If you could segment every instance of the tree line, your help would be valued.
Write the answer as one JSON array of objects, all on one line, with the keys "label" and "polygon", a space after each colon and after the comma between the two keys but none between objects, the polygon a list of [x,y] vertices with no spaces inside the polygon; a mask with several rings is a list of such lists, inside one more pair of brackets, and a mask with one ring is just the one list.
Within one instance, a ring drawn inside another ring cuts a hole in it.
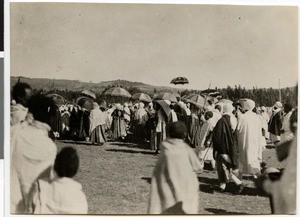
[{"label": "tree line", "polygon": [[[228,86],[225,88],[220,89],[216,87],[214,90],[219,92],[220,96],[223,98],[232,100],[234,102],[242,98],[248,98],[254,100],[258,106],[273,106],[276,101],[279,101],[279,89],[267,88],[259,88],[247,89],[239,85],[234,87]],[[298,92],[298,87],[294,87],[290,88],[289,87],[280,89],[281,97],[281,102],[286,104],[286,102],[290,103],[294,106],[297,106]],[[64,90],[58,89],[53,89],[46,93],[56,93],[64,97],[69,101],[74,102],[75,99],[81,96],[81,92],[65,89]],[[155,88],[145,92],[138,88],[133,86],[126,87],[124,86],[118,86],[125,89],[132,95],[143,92],[149,94],[152,98],[155,93],[160,92]],[[99,102],[104,99],[109,101],[109,97],[103,95],[109,89],[115,87],[114,85],[109,85],[100,93],[96,93],[96,97]],[[181,96],[192,94],[201,94],[201,90],[186,89],[176,90]],[[33,90],[36,92],[44,92],[41,88],[40,90]],[[169,92],[175,92],[170,90]]]}]

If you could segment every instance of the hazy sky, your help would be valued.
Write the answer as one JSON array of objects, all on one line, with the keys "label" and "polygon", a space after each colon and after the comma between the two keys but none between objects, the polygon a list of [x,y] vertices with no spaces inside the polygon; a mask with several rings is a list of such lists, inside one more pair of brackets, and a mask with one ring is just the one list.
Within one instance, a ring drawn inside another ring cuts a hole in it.
[{"label": "hazy sky", "polygon": [[281,87],[294,86],[297,81],[298,68],[297,27],[297,7],[228,6],[212,5],[167,5],[121,4],[21,3],[11,3],[11,75],[31,77],[65,79],[99,82],[108,80],[123,79],[151,84],[168,86],[172,78],[179,76],[186,76],[191,83],[186,88],[206,89],[211,81],[213,87],[225,87],[229,85],[241,84],[247,88],[258,87],[278,87],[278,79],[281,78]]}]

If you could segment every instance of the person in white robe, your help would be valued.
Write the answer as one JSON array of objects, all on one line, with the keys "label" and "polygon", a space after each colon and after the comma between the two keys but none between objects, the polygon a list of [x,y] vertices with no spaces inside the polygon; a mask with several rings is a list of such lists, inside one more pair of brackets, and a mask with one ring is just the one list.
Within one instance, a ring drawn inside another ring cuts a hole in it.
[{"label": "person in white robe", "polygon": [[106,122],[106,118],[105,114],[101,111],[99,106],[98,103],[94,102],[93,104],[93,108],[90,113],[89,118],[90,122],[89,133],[91,141],[94,144],[101,144],[105,143],[107,139],[106,136],[105,132]]},{"label": "person in white robe", "polygon": [[[192,148],[182,140],[186,137],[187,132],[185,124],[181,122],[175,122],[170,124],[168,135],[171,136],[161,143],[161,152],[155,167],[151,181],[150,199],[148,209],[148,214],[184,214],[182,213],[191,214],[198,214],[198,197],[199,185],[196,173],[200,170],[200,163]],[[178,209],[173,208],[179,206]]]},{"label": "person in white robe", "polygon": [[282,124],[280,138],[281,138],[280,141],[279,145],[280,145],[288,141],[291,141],[293,138],[293,133],[290,128],[290,118],[292,114],[293,110],[292,111],[292,106],[290,104],[286,103],[284,106],[284,112]]},{"label": "person in white robe", "polygon": [[237,134],[239,150],[239,176],[241,180],[243,174],[251,174],[255,176],[261,175],[260,168],[259,153],[261,145],[262,132],[261,125],[261,121],[257,115],[257,114],[252,111],[255,107],[255,101],[248,99],[241,101],[241,103],[244,114],[242,114],[238,120],[237,129]]},{"label": "person in white robe", "polygon": [[52,168],[57,150],[56,145],[48,136],[51,129],[48,124],[50,121],[51,116],[55,115],[55,106],[54,101],[42,95],[38,95],[31,98],[28,103],[29,112],[32,114],[34,119],[30,119],[21,123],[17,124],[11,128],[11,151],[10,178],[10,207],[11,213],[18,214],[24,214],[33,213],[30,205],[32,201],[33,191],[37,178],[48,178],[53,175]]},{"label": "person in white robe", "polygon": [[210,162],[213,169],[215,168],[215,161],[213,157],[213,151],[211,143],[211,135],[214,127],[216,123],[215,119],[213,117],[213,112],[209,111],[207,111],[204,116],[205,116],[205,120],[203,124],[200,129],[200,144],[197,146],[195,151],[201,163],[201,168],[202,170],[204,166],[204,162]]},{"label": "person in white robe", "polygon": [[88,206],[86,197],[82,189],[82,185],[78,182],[72,179],[77,173],[79,166],[79,158],[76,152],[76,150],[71,147],[64,147],[59,153],[56,157],[54,167],[55,173],[55,177],[52,179],[38,179],[38,186],[36,189],[33,199],[34,214],[88,214]]}]

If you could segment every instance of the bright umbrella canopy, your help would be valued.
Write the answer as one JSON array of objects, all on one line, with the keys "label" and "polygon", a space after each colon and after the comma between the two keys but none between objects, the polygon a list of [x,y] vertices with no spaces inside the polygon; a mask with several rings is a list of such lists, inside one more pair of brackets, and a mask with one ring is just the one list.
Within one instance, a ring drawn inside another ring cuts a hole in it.
[{"label": "bright umbrella canopy", "polygon": [[148,103],[152,102],[152,100],[150,96],[146,94],[142,93],[137,93],[132,96],[133,99],[145,102],[150,102]]},{"label": "bright umbrella canopy", "polygon": [[66,99],[62,96],[58,94],[52,93],[54,94],[50,94],[46,95],[48,97],[52,99],[57,106],[60,106],[66,104]]},{"label": "bright umbrella canopy", "polygon": [[186,101],[195,105],[199,107],[205,107],[203,106],[208,105],[207,99],[199,94],[192,94],[186,97],[187,100]]},{"label": "bright umbrella canopy", "polygon": [[163,92],[155,94],[153,98],[157,100],[159,99],[162,100],[168,100],[172,102],[178,102],[177,98],[176,98],[175,94],[166,92]]},{"label": "bright umbrella canopy", "polygon": [[123,97],[130,98],[131,96],[131,95],[128,91],[123,88],[119,87],[115,87],[111,88],[104,93],[105,96],[121,97]]},{"label": "bright umbrella canopy", "polygon": [[96,99],[96,97],[95,93],[91,92],[93,91],[87,90],[85,90],[81,92],[82,95],[90,97],[94,99]]},{"label": "bright umbrella canopy", "polygon": [[187,78],[185,77],[177,77],[173,79],[171,79],[173,80],[169,83],[177,85],[178,84],[188,84],[189,82]]}]

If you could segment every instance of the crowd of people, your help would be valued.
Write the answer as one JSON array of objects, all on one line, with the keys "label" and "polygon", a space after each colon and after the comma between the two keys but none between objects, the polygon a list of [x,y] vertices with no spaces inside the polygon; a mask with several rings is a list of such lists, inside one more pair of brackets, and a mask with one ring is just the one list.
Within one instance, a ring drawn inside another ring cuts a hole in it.
[{"label": "crowd of people", "polygon": [[[264,106],[257,107],[252,99],[240,99],[236,104],[230,101],[214,102],[209,100],[202,106],[189,102],[180,101],[175,103],[168,100],[155,100],[149,103],[141,102],[132,102],[108,104],[104,101],[100,103],[94,102],[91,110],[72,104],[57,106],[52,99],[41,94],[32,95],[32,88],[27,83],[18,83],[13,87],[12,96],[14,102],[11,107],[11,213],[69,214],[86,214],[88,209],[87,201],[80,184],[72,179],[76,174],[79,166],[79,158],[75,149],[68,147],[63,149],[58,154],[54,139],[63,138],[83,139],[92,144],[102,145],[109,140],[114,141],[126,141],[129,134],[136,142],[148,144],[150,149],[160,154],[152,178],[148,213],[152,214],[169,213],[197,213],[198,207],[198,182],[197,177],[204,168],[205,163],[209,163],[212,169],[216,169],[219,182],[219,189],[222,193],[226,188],[228,182],[233,181],[237,186],[237,193],[242,193],[244,187],[243,176],[250,174],[265,191],[276,196],[272,197],[272,212],[277,213],[282,213],[276,200],[283,198],[277,195],[275,187],[271,187],[274,183],[269,181],[268,170],[262,158],[262,153],[266,148],[267,142],[273,144],[277,151],[279,160],[289,159],[287,167],[282,173],[286,182],[293,182],[294,175],[295,160],[290,156],[296,145],[295,139],[297,118],[297,108],[293,108],[289,103],[276,102],[271,109]],[[294,203],[289,201],[284,208],[284,212],[293,213]],[[290,199],[293,195],[290,191],[286,198]]]}]

